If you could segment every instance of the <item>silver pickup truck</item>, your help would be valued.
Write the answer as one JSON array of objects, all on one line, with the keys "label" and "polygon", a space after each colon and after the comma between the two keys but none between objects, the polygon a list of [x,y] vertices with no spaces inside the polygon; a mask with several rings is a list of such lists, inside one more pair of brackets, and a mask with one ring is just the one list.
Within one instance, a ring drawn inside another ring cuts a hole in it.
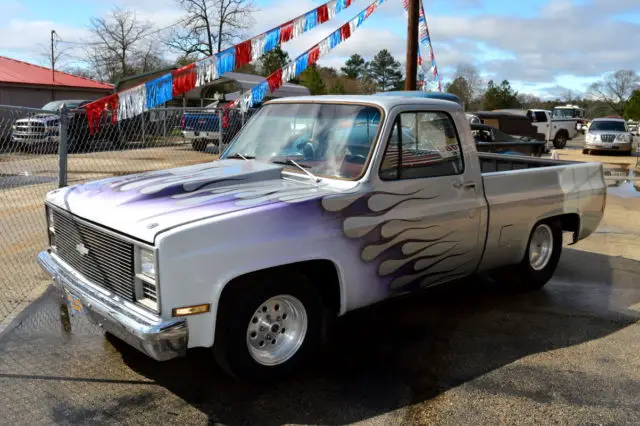
[{"label": "silver pickup truck", "polygon": [[267,103],[238,134],[219,160],[187,167],[106,179],[55,190],[45,197],[50,247],[39,255],[39,263],[49,272],[74,313],[82,314],[159,362],[186,354],[188,348],[209,347],[222,368],[239,379],[262,380],[278,378],[294,369],[317,350],[326,319],[393,297],[480,273],[500,272],[516,290],[531,290],[543,287],[554,274],[563,246],[563,231],[572,233],[574,243],[594,233],[603,215],[607,190],[600,163],[573,163],[507,155],[477,153],[469,124],[459,105],[449,101],[389,96],[323,96],[279,99]]}]

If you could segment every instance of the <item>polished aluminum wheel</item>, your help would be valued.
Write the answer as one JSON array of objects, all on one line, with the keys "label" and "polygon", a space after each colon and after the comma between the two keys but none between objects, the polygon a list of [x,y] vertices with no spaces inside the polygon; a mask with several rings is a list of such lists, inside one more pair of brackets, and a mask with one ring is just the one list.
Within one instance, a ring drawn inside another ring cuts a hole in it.
[{"label": "polished aluminum wheel", "polygon": [[260,305],[249,322],[246,339],[249,352],[255,361],[266,366],[275,366],[283,363],[290,359],[301,347],[307,331],[308,325],[307,313],[302,302],[298,299],[290,295],[280,295],[271,298]]},{"label": "polished aluminum wheel", "polygon": [[538,225],[532,236],[529,247],[529,261],[532,268],[537,271],[544,269],[548,264],[552,256],[553,250],[553,234],[551,228],[547,225]]}]

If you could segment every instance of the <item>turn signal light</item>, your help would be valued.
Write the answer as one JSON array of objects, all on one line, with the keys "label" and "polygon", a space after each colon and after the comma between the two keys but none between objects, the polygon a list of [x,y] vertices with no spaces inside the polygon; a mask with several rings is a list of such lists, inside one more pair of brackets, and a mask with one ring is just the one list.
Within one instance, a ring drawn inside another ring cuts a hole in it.
[{"label": "turn signal light", "polygon": [[174,308],[172,311],[172,317],[178,317],[208,313],[210,310],[210,304],[203,304],[201,305],[190,306],[188,307]]}]

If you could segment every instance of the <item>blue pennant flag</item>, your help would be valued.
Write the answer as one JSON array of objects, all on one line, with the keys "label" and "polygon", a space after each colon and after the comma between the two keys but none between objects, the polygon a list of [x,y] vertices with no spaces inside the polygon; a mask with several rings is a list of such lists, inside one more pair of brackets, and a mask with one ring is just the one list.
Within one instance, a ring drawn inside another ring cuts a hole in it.
[{"label": "blue pennant flag", "polygon": [[260,83],[251,89],[252,97],[251,103],[250,107],[253,107],[258,104],[262,103],[269,89],[269,86],[266,80],[265,80]]},{"label": "blue pennant flag", "polygon": [[315,28],[317,25],[318,15],[317,10],[313,10],[305,15],[304,31],[306,32],[311,30]]},{"label": "blue pennant flag", "polygon": [[295,75],[296,76],[297,76],[305,70],[308,66],[308,56],[309,58],[308,52],[302,55],[296,60]]},{"label": "blue pennant flag", "polygon": [[225,73],[233,71],[235,68],[235,48],[232,47],[224,51],[217,54],[217,76],[220,77]]},{"label": "blue pennant flag", "polygon": [[269,31],[265,36],[264,54],[274,49],[279,45],[280,37],[280,28],[276,28],[276,29]]},{"label": "blue pennant flag", "polygon": [[173,85],[172,74],[169,73],[156,79],[149,81],[145,83],[146,93],[146,100],[147,108],[150,109],[163,104],[173,99]]},{"label": "blue pennant flag", "polygon": [[338,46],[341,42],[341,32],[338,28],[338,30],[332,33],[329,37],[329,43],[330,49],[333,49]]}]

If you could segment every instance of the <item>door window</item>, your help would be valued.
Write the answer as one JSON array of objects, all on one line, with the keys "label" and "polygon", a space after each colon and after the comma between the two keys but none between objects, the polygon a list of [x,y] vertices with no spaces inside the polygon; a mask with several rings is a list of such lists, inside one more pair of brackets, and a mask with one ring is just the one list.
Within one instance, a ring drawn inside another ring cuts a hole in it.
[{"label": "door window", "polygon": [[399,115],[396,119],[383,159],[379,174],[381,179],[388,180],[411,179],[456,175],[464,173],[464,163],[462,157],[461,147],[454,124],[450,116],[443,112],[406,112]]}]

